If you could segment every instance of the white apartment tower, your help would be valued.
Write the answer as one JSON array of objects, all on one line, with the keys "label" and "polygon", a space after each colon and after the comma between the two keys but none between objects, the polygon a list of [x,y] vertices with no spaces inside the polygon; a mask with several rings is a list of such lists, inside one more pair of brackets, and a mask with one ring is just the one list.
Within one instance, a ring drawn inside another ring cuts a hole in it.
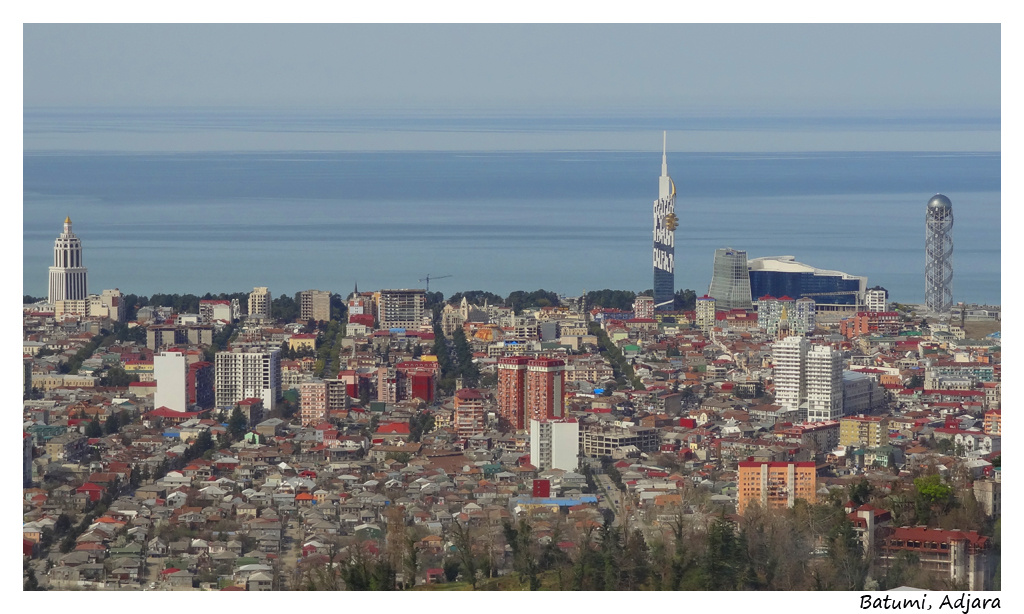
[{"label": "white apartment tower", "polygon": [[87,296],[87,269],[83,266],[81,241],[72,231],[72,223],[69,216],[64,222],[63,231],[55,241],[53,265],[49,268],[48,303],[53,304],[59,301],[72,300],[85,300]]},{"label": "white apartment tower", "polygon": [[843,416],[843,363],[841,353],[827,346],[815,346],[807,352],[806,359],[807,422],[838,420]]},{"label": "white apartment tower", "polygon": [[710,331],[715,325],[716,301],[712,296],[705,295],[696,299],[696,323],[699,328],[706,333]]},{"label": "white apartment tower", "polygon": [[271,312],[271,303],[272,299],[270,291],[267,287],[255,287],[252,293],[250,293],[248,300],[248,313],[249,317],[260,317],[269,319]]},{"label": "white apartment tower", "polygon": [[276,348],[271,350],[253,348],[235,347],[230,351],[217,353],[215,357],[215,402],[218,407],[231,407],[243,399],[252,398],[261,399],[267,412],[276,409],[278,398],[281,394],[281,379],[280,350]]},{"label": "white apartment tower", "polygon": [[866,291],[865,296],[865,308],[867,311],[880,312],[884,312],[888,311],[888,293],[886,289],[881,287],[875,287]]},{"label": "white apartment tower", "polygon": [[530,420],[530,462],[541,471],[552,469],[559,469],[567,471],[574,471],[578,470],[579,442],[579,424],[574,418],[560,419]]},{"label": "white apartment tower", "polygon": [[179,352],[162,352],[153,357],[153,376],[156,382],[156,390],[154,396],[154,408],[164,407],[179,412],[186,412],[188,409],[186,389],[186,381],[187,367],[185,354]]},{"label": "white apartment tower", "polygon": [[773,374],[775,390],[775,404],[782,406],[784,411],[799,411],[801,404],[806,397],[806,383],[804,367],[810,344],[806,338],[798,336],[789,336],[774,344],[772,353],[773,365]]}]

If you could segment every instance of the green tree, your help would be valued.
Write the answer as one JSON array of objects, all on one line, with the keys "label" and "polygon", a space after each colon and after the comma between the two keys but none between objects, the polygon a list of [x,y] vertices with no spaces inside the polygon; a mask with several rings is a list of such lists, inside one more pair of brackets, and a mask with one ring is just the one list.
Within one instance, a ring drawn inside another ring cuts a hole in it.
[{"label": "green tree", "polygon": [[65,513],[61,513],[55,522],[54,527],[55,536],[62,537],[72,528],[71,518]]},{"label": "green tree", "polygon": [[98,438],[103,436],[103,428],[98,421],[94,418],[87,425],[85,433],[87,437],[92,438]]},{"label": "green tree", "polygon": [[112,412],[107,418],[104,425],[104,432],[108,435],[116,433],[120,427],[119,421],[118,414]]},{"label": "green tree", "polygon": [[708,533],[706,549],[701,564],[702,577],[704,590],[735,590],[739,576],[737,563],[743,558],[738,546],[733,524],[723,516],[717,518],[712,524]]},{"label": "green tree", "polygon": [[862,478],[859,482],[852,484],[848,487],[849,497],[852,502],[858,506],[868,502],[872,491],[871,485],[866,479]]},{"label": "green tree", "polygon": [[248,428],[248,420],[236,404],[228,421],[228,431],[235,440],[240,440]]},{"label": "green tree", "polygon": [[678,311],[686,311],[695,309],[697,295],[695,291],[688,289],[682,289],[674,293],[673,300],[673,310]]}]

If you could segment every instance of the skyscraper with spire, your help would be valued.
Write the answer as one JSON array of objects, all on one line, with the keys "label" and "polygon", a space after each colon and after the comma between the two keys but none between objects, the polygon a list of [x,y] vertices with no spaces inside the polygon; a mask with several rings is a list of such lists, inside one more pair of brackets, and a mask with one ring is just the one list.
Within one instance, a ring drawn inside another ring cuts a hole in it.
[{"label": "skyscraper with spire", "polygon": [[663,152],[661,174],[659,178],[659,199],[654,201],[653,210],[654,225],[653,234],[653,257],[654,273],[653,286],[655,310],[672,310],[674,295],[674,231],[678,225],[678,219],[674,213],[676,192],[674,183],[667,173],[667,132],[663,132]]},{"label": "skyscraper with spire", "polygon": [[72,231],[72,223],[68,215],[64,223],[63,231],[55,240],[53,264],[49,269],[48,302],[52,304],[58,301],[75,300],[82,300],[87,298],[87,269],[83,266],[81,241]]}]

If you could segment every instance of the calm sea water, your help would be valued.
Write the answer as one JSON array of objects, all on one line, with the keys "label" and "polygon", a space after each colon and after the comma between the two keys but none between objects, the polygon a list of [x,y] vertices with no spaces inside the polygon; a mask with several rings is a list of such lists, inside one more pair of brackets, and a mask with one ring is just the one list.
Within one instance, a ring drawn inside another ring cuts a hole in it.
[{"label": "calm sea water", "polygon": [[[661,151],[440,151],[384,152],[216,151],[166,153],[89,151],[27,146],[24,161],[24,293],[44,296],[53,242],[68,214],[83,245],[91,292],[113,287],[133,293],[239,291],[267,285],[275,295],[313,288],[348,293],[357,282],[362,289],[423,286],[422,277],[451,275],[431,283],[431,289],[447,293],[478,288],[498,293],[543,288],[569,295],[600,288],[643,290],[651,287],[651,204],[656,196]],[[894,301],[923,302],[924,205],[936,191],[948,195],[954,205],[954,299],[975,302],[1000,303],[1000,155],[996,153],[835,152],[817,153],[669,153],[669,171],[677,186],[676,287],[707,291],[716,247],[744,248],[750,257],[788,254],[814,266],[867,276],[869,284],[887,287]]]}]

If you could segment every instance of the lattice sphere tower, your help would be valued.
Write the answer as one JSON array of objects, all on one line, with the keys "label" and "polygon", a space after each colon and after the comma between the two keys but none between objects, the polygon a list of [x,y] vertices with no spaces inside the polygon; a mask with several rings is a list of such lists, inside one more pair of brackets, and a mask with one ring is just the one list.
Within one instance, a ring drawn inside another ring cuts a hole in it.
[{"label": "lattice sphere tower", "polygon": [[926,252],[925,273],[925,300],[927,308],[937,313],[948,313],[952,306],[953,254],[953,243],[952,230],[954,221],[951,201],[945,195],[937,194],[927,203],[926,214],[926,227],[925,248]]}]

